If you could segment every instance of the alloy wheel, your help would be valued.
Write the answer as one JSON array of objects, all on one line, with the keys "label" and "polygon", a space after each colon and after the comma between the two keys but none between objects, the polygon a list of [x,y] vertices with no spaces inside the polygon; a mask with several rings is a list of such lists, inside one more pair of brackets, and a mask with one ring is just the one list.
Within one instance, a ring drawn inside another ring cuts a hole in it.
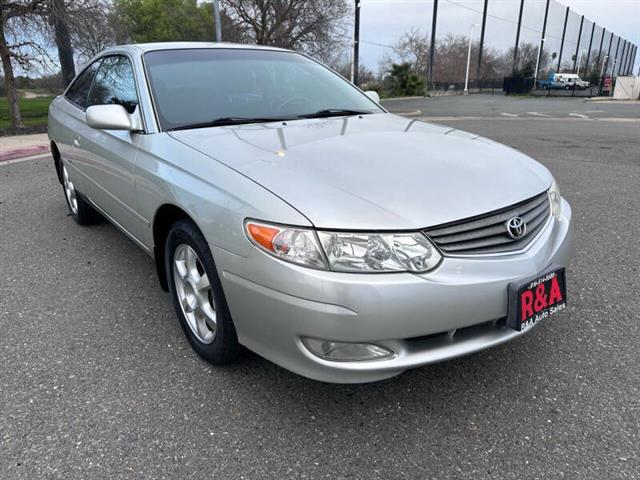
[{"label": "alloy wheel", "polygon": [[178,302],[192,332],[201,343],[209,344],[215,340],[217,325],[217,318],[213,294],[209,280],[202,263],[194,250],[188,244],[179,244],[174,251],[173,260],[173,273]]},{"label": "alloy wheel", "polygon": [[62,168],[63,178],[63,184],[66,197],[72,212],[76,216],[78,213],[78,204],[76,192],[75,188],[73,184],[69,178],[67,170],[63,164]]}]

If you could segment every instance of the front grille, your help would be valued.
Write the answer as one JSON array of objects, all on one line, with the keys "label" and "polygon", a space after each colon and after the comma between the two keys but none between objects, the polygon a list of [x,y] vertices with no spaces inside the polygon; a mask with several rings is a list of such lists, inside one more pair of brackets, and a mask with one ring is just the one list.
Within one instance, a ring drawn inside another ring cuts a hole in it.
[{"label": "front grille", "polygon": [[[547,191],[518,204],[479,216],[470,218],[425,230],[425,234],[436,244],[443,253],[455,255],[474,255],[511,252],[521,250],[541,231],[550,215],[550,206]],[[513,239],[507,232],[506,222],[515,217],[521,217],[526,223],[526,232],[521,238]]]}]

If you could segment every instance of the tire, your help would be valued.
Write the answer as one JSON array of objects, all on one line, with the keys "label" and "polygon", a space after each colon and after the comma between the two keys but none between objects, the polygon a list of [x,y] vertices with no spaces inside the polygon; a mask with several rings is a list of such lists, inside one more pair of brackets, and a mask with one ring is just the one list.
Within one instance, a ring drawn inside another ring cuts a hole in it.
[{"label": "tire", "polygon": [[60,162],[60,177],[62,181],[62,186],[68,208],[72,217],[77,224],[85,226],[100,223],[104,220],[104,217],[87,202],[82,194],[76,190],[68,175],[68,172],[63,162]]},{"label": "tire", "polygon": [[240,348],[235,329],[212,255],[206,240],[194,223],[188,220],[180,220],[171,227],[165,245],[165,265],[167,281],[177,317],[189,342],[198,355],[210,363],[217,365],[229,363],[237,358]]}]

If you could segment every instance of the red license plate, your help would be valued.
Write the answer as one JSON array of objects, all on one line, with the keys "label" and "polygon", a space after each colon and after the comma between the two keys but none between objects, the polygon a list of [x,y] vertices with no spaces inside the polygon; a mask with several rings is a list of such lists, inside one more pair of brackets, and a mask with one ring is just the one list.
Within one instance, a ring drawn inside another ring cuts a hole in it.
[{"label": "red license plate", "polygon": [[509,304],[507,320],[508,325],[518,331],[523,331],[533,326],[537,323],[566,308],[566,289],[565,268],[557,267],[518,283],[509,284]]}]

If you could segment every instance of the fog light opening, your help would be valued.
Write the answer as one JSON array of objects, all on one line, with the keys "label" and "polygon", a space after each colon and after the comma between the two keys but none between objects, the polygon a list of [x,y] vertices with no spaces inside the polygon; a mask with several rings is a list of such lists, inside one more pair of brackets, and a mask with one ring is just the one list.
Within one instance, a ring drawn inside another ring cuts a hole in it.
[{"label": "fog light opening", "polygon": [[309,351],[316,356],[325,360],[338,362],[359,361],[367,361],[387,359],[394,356],[394,352],[387,348],[375,344],[363,343],[338,342],[306,337],[302,337],[302,342]]}]

